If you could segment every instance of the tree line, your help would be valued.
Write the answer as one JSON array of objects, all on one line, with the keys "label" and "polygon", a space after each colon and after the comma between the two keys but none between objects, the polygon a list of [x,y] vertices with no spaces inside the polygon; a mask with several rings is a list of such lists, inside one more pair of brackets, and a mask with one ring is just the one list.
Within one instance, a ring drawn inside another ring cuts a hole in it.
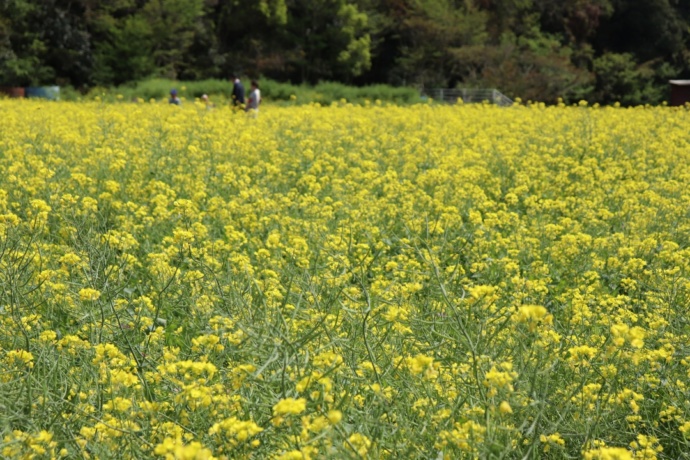
[{"label": "tree line", "polygon": [[54,83],[82,88],[117,85],[155,76],[186,80],[228,77],[232,72],[298,83],[334,81],[358,85],[381,83],[422,87],[496,87],[512,97],[553,102],[558,98],[629,104],[658,103],[665,99],[669,79],[690,76],[690,2],[680,0],[197,0],[0,0],[0,86],[23,86]]}]

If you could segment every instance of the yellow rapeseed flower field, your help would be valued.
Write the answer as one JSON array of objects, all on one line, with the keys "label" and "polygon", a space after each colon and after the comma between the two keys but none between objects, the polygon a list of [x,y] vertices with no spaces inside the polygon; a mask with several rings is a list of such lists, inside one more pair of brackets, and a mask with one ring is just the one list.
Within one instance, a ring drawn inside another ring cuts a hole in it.
[{"label": "yellow rapeseed flower field", "polygon": [[426,459],[487,458],[690,459],[690,112],[685,109],[518,106],[502,109],[487,105],[334,106],[268,107],[257,118],[188,102],[180,108],[158,103],[59,103],[0,100],[0,457],[7,458],[315,459],[319,458]]}]

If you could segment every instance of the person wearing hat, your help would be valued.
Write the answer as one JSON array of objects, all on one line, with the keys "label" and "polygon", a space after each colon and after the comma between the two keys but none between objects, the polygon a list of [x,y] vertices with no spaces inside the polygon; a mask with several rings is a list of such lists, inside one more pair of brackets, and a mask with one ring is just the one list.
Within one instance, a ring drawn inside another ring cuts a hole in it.
[{"label": "person wearing hat", "polygon": [[171,89],[170,93],[169,104],[180,105],[181,105],[181,101],[179,97],[177,95],[177,90],[175,89]]}]

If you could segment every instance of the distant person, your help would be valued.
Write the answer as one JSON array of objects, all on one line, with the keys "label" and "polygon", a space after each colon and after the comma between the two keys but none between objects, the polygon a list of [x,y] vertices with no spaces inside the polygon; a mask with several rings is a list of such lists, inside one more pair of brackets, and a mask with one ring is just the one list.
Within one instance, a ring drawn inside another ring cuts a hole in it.
[{"label": "distant person", "polygon": [[251,88],[247,103],[246,110],[248,112],[253,112],[255,117],[258,113],[259,106],[261,102],[261,95],[258,83],[256,80],[251,80]]},{"label": "distant person", "polygon": [[234,106],[239,106],[244,105],[245,101],[245,91],[244,87],[239,78],[235,75],[232,76],[233,82],[233,86],[232,97]]},{"label": "distant person", "polygon": [[212,109],[214,106],[214,104],[210,101],[208,96],[207,94],[203,94],[201,97],[201,102],[205,105],[206,109]]},{"label": "distant person", "polygon": [[179,97],[177,95],[177,91],[176,89],[172,89],[170,92],[169,104],[180,105],[181,105],[181,101]]}]

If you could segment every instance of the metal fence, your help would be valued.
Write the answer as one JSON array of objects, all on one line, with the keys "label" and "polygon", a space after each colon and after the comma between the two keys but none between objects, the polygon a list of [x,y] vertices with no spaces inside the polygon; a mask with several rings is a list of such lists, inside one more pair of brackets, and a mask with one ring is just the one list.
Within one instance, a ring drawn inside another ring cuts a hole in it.
[{"label": "metal fence", "polygon": [[431,89],[424,92],[425,95],[437,101],[452,103],[456,103],[460,98],[465,103],[479,103],[488,102],[499,106],[506,107],[512,105],[513,101],[496,89],[448,89],[440,88],[438,89]]}]

